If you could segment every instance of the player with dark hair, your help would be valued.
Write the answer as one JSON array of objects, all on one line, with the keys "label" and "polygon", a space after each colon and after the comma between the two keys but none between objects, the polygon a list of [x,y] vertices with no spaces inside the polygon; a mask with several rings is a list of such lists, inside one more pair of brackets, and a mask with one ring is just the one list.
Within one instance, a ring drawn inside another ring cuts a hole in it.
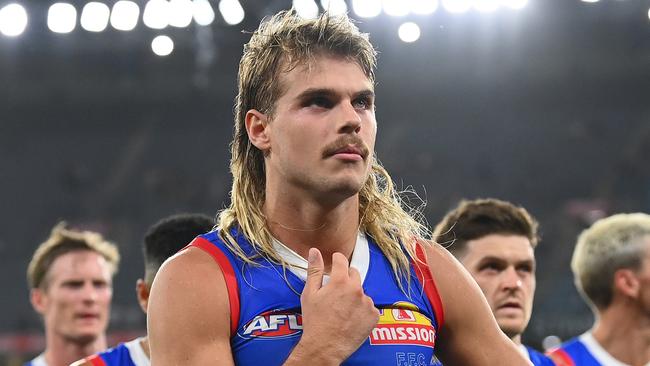
[{"label": "player with dark hair", "polygon": [[494,199],[464,200],[447,214],[434,230],[434,238],[451,252],[465,267],[476,281],[483,292],[500,328],[535,365],[554,365],[549,358],[529,347],[522,344],[521,337],[531,317],[536,282],[535,269],[536,264],[534,250],[538,243],[538,223],[523,207],[519,207],[505,201]]}]

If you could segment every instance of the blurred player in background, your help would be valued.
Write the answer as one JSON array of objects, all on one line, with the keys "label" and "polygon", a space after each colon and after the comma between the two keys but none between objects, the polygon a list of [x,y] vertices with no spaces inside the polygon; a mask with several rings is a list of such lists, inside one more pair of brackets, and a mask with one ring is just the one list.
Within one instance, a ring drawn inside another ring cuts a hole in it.
[{"label": "blurred player in background", "polygon": [[619,214],[599,220],[579,235],[574,251],[571,263],[575,284],[582,296],[591,308],[595,316],[595,322],[589,331],[565,343],[549,353],[558,366],[643,366],[650,365],[650,215],[642,213]]},{"label": "blurred player in background", "polygon": [[496,199],[480,199],[471,201],[463,201],[454,209],[447,214],[434,230],[434,238],[451,252],[465,267],[476,281],[484,294],[501,330],[518,346],[522,353],[532,361],[534,365],[554,365],[549,358],[529,347],[522,344],[521,337],[530,320],[536,283],[535,268],[536,264],[534,250],[538,243],[538,223],[524,208]]},{"label": "blurred player in background", "polygon": [[[156,274],[163,262],[188,244],[197,236],[211,230],[214,226],[214,218],[201,214],[179,214],[162,219],[151,227],[145,235],[143,249],[145,270],[143,279],[138,279],[136,283],[136,295],[141,308],[146,314],[151,285]],[[150,363],[148,337],[144,336],[119,345],[109,350],[88,357],[73,364],[73,366],[148,366]]]},{"label": "blurred player in background", "polygon": [[30,299],[34,308],[42,317],[45,330],[46,349],[42,354],[26,364],[28,366],[66,366],[78,359],[100,351],[106,348],[106,330],[109,320],[112,291],[112,279],[118,268],[119,256],[117,246],[104,240],[100,234],[87,231],[76,231],[66,228],[63,222],[54,227],[49,238],[37,248],[28,267],[27,276],[30,289]]}]

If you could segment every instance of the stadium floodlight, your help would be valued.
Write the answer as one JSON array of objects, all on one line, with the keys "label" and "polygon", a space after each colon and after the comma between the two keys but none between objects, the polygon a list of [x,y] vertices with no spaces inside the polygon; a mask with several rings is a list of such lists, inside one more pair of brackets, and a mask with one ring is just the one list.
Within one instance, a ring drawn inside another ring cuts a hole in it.
[{"label": "stadium floodlight", "polygon": [[[193,0],[193,17],[196,23],[201,26],[207,26],[213,23],[215,18],[215,14],[214,10],[210,4],[208,0]],[[243,21],[243,15],[242,18]]]},{"label": "stadium floodlight", "polygon": [[140,10],[139,6],[134,2],[127,0],[120,0],[114,3],[110,17],[110,23],[113,28],[122,31],[132,31],[136,26],[138,21]]},{"label": "stadium floodlight", "polygon": [[170,16],[170,3],[165,0],[149,0],[145,6],[143,14],[143,23],[148,27],[152,29],[162,29],[166,28],[169,24]]},{"label": "stadium floodlight", "polygon": [[421,33],[418,25],[412,22],[407,22],[403,24],[398,28],[398,33],[399,37],[403,42],[410,43],[417,41],[419,38]]},{"label": "stadium floodlight", "polygon": [[219,10],[222,16],[226,22],[230,25],[236,25],[242,22],[245,16],[244,10],[238,0],[221,0],[219,4]]},{"label": "stadium floodlight", "polygon": [[382,8],[381,2],[377,0],[352,0],[352,7],[356,15],[362,18],[370,18],[378,16],[381,12]]},{"label": "stadium floodlight", "polygon": [[524,8],[527,4],[529,0],[501,0],[502,4],[503,5],[509,7],[513,9],[520,9]]},{"label": "stadium floodlight", "polygon": [[581,0],[582,2],[593,3],[599,2],[599,0]]},{"label": "stadium floodlight", "polygon": [[191,0],[170,0],[169,4],[170,12],[169,25],[180,28],[188,27],[191,23],[193,18],[193,5]]},{"label": "stadium floodlight", "polygon": [[429,15],[435,12],[439,5],[439,0],[410,0],[410,11],[415,14],[424,15]]},{"label": "stadium floodlight", "polygon": [[382,0],[382,4],[384,12],[388,15],[397,17],[404,16],[408,14],[410,10],[407,2],[400,0]]},{"label": "stadium floodlight", "polygon": [[22,5],[15,3],[11,3],[0,9],[0,32],[6,36],[12,37],[17,36],[23,33],[27,26],[28,20],[27,12]]},{"label": "stadium floodlight", "polygon": [[172,53],[174,48],[174,44],[173,40],[169,37],[165,35],[159,35],[152,40],[151,46],[152,50],[156,55],[161,56],[167,56]]},{"label": "stadium floodlight", "polygon": [[299,16],[305,19],[312,19],[317,17],[319,12],[318,5],[312,0],[293,0],[293,6]]},{"label": "stadium floodlight", "polygon": [[474,0],[474,8],[479,11],[482,12],[492,12],[498,9],[500,5],[500,4],[499,0]]},{"label": "stadium floodlight", "polygon": [[76,9],[72,4],[60,2],[59,3],[55,3],[50,6],[48,11],[47,22],[48,27],[52,32],[59,33],[70,33],[76,26],[76,21],[77,13]]},{"label": "stadium floodlight", "polygon": [[326,10],[329,14],[334,15],[341,15],[346,14],[348,10],[347,5],[344,0],[321,0],[321,4],[322,8]]},{"label": "stadium floodlight", "polygon": [[470,9],[472,4],[470,0],[442,0],[442,5],[448,12],[453,13],[462,13],[466,12]]},{"label": "stadium floodlight", "polygon": [[80,25],[86,30],[92,32],[100,32],[106,29],[109,21],[110,13],[110,9],[106,4],[98,2],[88,2],[83,8],[80,20]]}]

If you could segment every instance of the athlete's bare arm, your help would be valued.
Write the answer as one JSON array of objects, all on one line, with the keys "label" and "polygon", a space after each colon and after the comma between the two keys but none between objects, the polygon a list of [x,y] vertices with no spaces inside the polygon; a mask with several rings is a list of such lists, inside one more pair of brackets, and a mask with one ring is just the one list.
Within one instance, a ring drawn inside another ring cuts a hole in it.
[{"label": "athlete's bare arm", "polygon": [[153,283],[148,306],[148,331],[152,366],[181,365],[234,365],[230,345],[230,312],[227,288],[220,267],[208,254],[196,248],[190,248],[166,261],[158,272]]},{"label": "athlete's bare arm", "polygon": [[443,303],[444,319],[443,327],[439,332],[439,339],[436,345],[436,354],[445,365],[481,366],[486,365],[507,365],[511,366],[526,365],[532,365],[518,350],[515,344],[500,330],[484,297],[479,287],[458,261],[446,250],[437,244],[425,245],[428,263]]},{"label": "athlete's bare arm", "polygon": [[[195,248],[191,248],[166,262],[158,272],[152,288],[148,309],[148,329],[152,366],[179,365],[234,365],[230,344],[230,314],[227,290],[220,268],[209,255]],[[338,365],[351,355],[364,341],[378,321],[379,313],[370,298],[363,293],[360,276],[357,270],[349,268],[348,260],[340,253],[333,254],[330,281],[326,286],[321,286],[324,266],[320,251],[313,249],[309,253],[314,255],[309,264],[307,282],[301,298],[303,317],[303,335],[284,365],[308,365],[320,366]],[[349,314],[349,321],[341,323],[340,314]]]}]

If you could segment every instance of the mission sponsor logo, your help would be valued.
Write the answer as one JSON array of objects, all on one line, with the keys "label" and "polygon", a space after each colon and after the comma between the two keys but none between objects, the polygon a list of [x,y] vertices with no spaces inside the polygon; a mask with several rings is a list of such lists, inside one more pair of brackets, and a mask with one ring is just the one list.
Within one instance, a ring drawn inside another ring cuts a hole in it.
[{"label": "mission sponsor logo", "polygon": [[301,314],[292,311],[282,310],[273,310],[261,314],[255,317],[245,325],[239,333],[239,336],[246,338],[258,338],[262,339],[269,338],[277,339],[297,336],[301,334],[303,328],[302,323],[302,318]]},{"label": "mission sponsor logo", "polygon": [[395,308],[380,309],[380,318],[377,325],[370,334],[369,341],[371,345],[416,345],[434,348],[436,333],[430,319],[418,311],[418,308],[409,303],[398,303]]}]

